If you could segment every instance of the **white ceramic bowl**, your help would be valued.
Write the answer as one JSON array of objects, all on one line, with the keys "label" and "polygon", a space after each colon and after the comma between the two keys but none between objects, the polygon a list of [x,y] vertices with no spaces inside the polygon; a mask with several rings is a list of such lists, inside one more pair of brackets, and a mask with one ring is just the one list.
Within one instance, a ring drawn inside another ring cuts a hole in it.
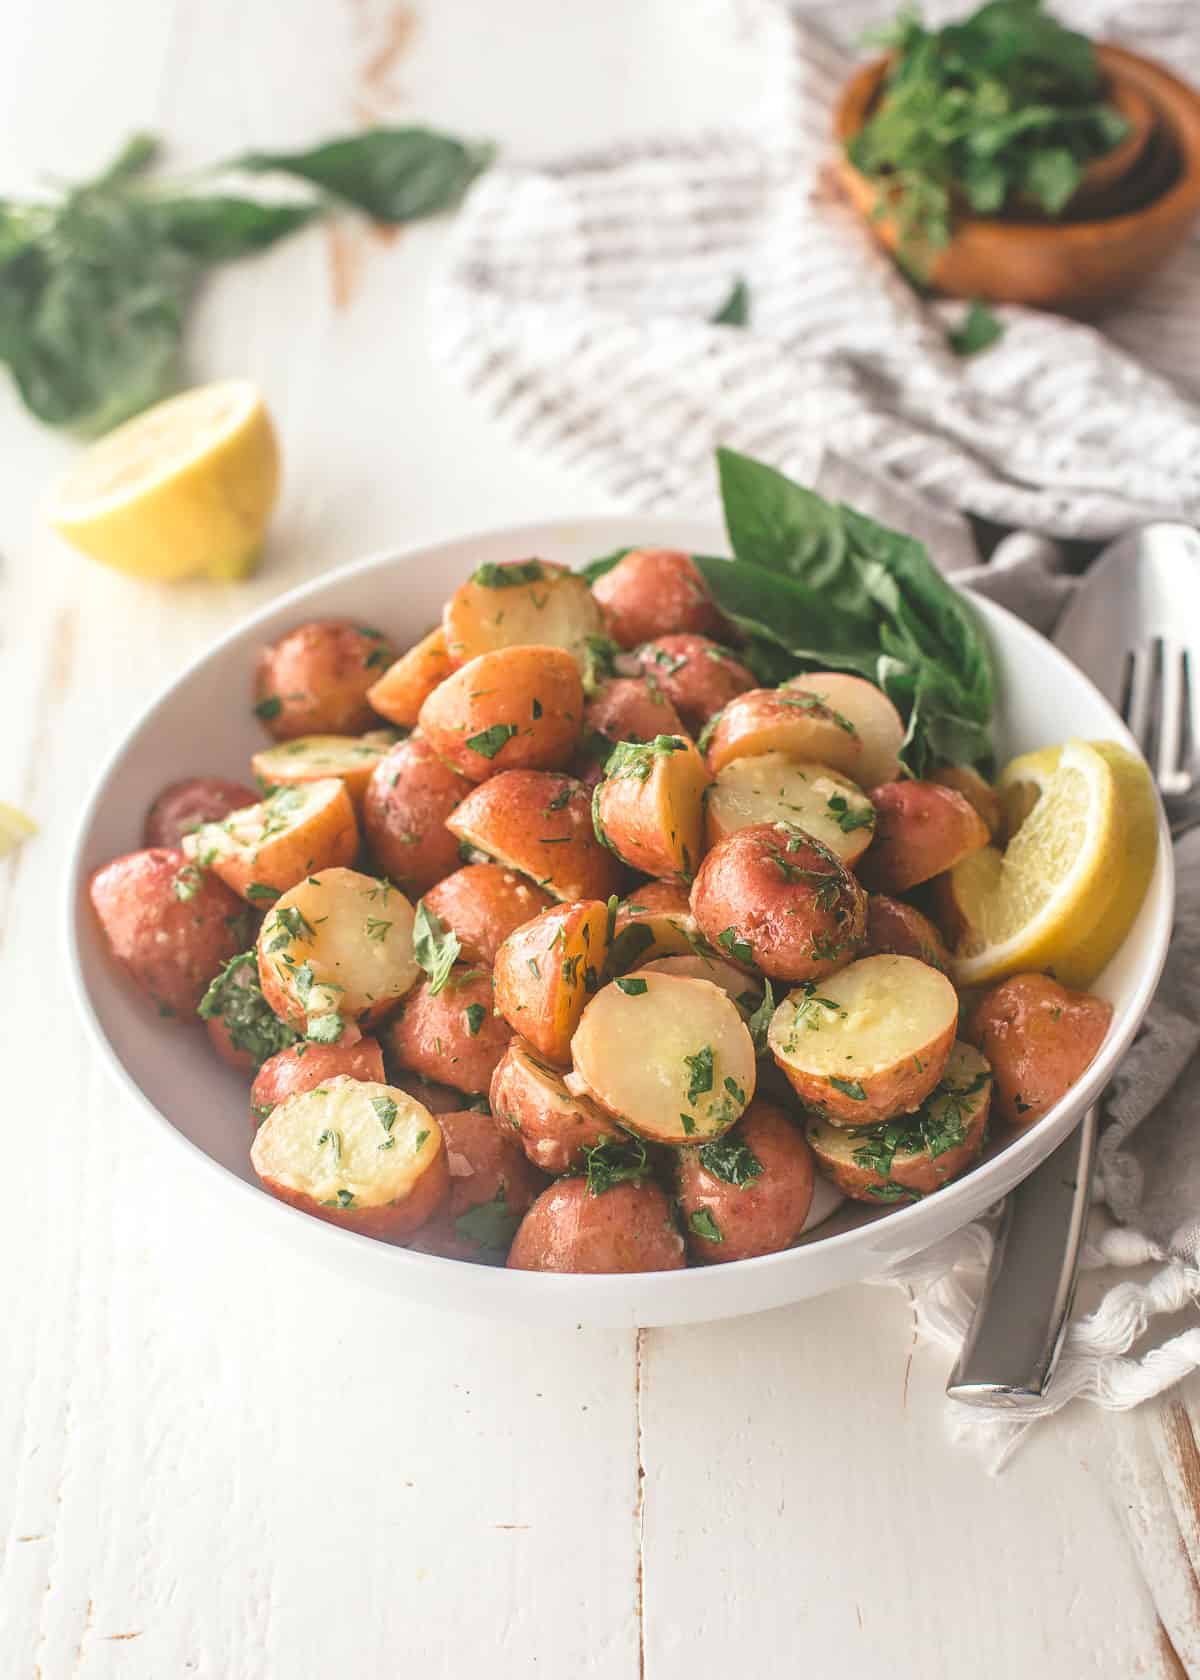
[{"label": "white ceramic bowl", "polygon": [[[108,959],[85,893],[93,868],[139,846],[144,810],[163,785],[190,772],[245,779],[249,754],[263,743],[250,703],[251,674],[257,647],[308,617],[350,616],[381,625],[401,647],[428,630],[451,589],[480,563],[536,555],[575,566],[624,544],[647,543],[709,553],[725,553],[724,540],[709,527],[632,516],[516,528],[363,561],[285,596],[218,643],[159,696],[105,766],[82,816],[68,883],[68,957],[83,1014],[109,1067],[148,1118],[229,1191],[225,1201],[353,1277],[450,1308],[566,1325],[629,1326],[703,1321],[774,1307],[875,1274],[962,1226],[1016,1185],[1064,1138],[1104,1087],[1150,1001],[1165,954],[1172,918],[1172,867],[1164,822],[1154,880],[1133,931],[1096,987],[1115,1007],[1108,1039],[1078,1085],[1037,1124],[964,1177],[921,1203],[882,1212],[849,1203],[789,1251],[728,1265],[639,1275],[563,1276],[516,1272],[424,1256],[311,1219],[261,1191],[249,1167],[246,1083],[213,1055],[207,1034],[161,1023]],[[973,602],[992,647],[998,678],[996,737],[1000,758],[1075,736],[1130,740],[1119,719],[1093,686],[1048,643],[1005,611],[981,599]]]}]

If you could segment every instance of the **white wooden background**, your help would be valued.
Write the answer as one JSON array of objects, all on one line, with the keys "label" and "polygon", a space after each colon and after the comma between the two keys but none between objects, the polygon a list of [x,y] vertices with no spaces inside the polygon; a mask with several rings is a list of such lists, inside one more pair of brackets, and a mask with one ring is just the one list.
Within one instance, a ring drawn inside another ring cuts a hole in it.
[{"label": "white wooden background", "polygon": [[[69,1009],[59,935],[65,850],[80,799],[101,756],[163,679],[235,617],[277,591],[375,547],[502,521],[608,509],[603,497],[512,450],[428,364],[425,293],[442,232],[421,227],[391,239],[351,227],[315,232],[220,280],[202,302],[190,344],[196,377],[249,374],[262,384],[282,430],[288,481],[263,572],[247,586],[158,592],[103,573],[56,543],[40,525],[35,499],[70,447],[40,431],[0,392],[0,794],[34,811],[43,833],[0,870],[3,1211],[0,1215],[0,1675],[4,1680],[371,1679],[390,1675],[620,1680],[781,1673],[859,1680],[1167,1678],[1200,1672],[1200,1389],[1152,1413],[1113,1421],[1078,1409],[1045,1428],[997,1481],[947,1442],[941,1397],[946,1357],[915,1347],[905,1298],[868,1287],[751,1320],[645,1334],[551,1333],[463,1319],[352,1291],[227,1212],[106,1083]],[[91,170],[136,125],[162,129],[181,167],[246,147],[309,141],[363,120],[425,118],[530,155],[657,128],[718,121],[754,103],[731,36],[690,0],[112,0],[6,0],[0,67],[0,187]]]}]

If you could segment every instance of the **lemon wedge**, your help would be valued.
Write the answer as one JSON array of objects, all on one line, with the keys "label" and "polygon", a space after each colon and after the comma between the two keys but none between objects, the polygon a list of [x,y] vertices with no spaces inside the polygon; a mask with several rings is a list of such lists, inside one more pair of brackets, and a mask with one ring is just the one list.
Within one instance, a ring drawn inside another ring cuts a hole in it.
[{"label": "lemon wedge", "polygon": [[197,575],[228,580],[246,575],[257,559],[279,487],[279,452],[274,428],[259,392],[249,381],[233,380],[198,387],[156,405],[91,445],[56,490],[48,513],[52,524],[70,543],[92,557],[131,575],[161,581],[176,581]]},{"label": "lemon wedge", "polygon": [[1051,970],[1065,985],[1088,986],[1123,938],[1143,896],[1153,862],[1154,804],[1148,785],[1143,791],[1150,803],[1130,796],[1145,768],[1116,744],[1075,742],[1021,756],[1007,766],[996,784],[1008,818],[1010,837],[1005,851],[987,847],[956,864],[948,886],[956,912],[965,925],[955,952],[955,977],[962,986],[984,984],[1023,970]]}]

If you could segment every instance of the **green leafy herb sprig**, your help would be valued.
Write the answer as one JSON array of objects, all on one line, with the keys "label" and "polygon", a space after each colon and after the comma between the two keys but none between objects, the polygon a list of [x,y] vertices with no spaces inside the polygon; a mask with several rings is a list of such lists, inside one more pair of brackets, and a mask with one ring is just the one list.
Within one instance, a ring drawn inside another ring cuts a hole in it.
[{"label": "green leafy herb sprig", "polygon": [[935,31],[925,27],[915,13],[906,11],[880,39],[894,54],[877,106],[846,148],[851,164],[883,187],[879,213],[896,219],[901,259],[919,277],[951,237],[956,213],[962,205],[979,215],[996,215],[1023,199],[1054,219],[1062,214],[1078,189],[1087,163],[1109,152],[1128,133],[1127,119],[1108,101],[1093,43],[1044,12],[1041,0],[990,0],[969,17]]},{"label": "green leafy herb sprig", "polygon": [[0,200],[0,363],[7,365],[26,407],[44,423],[96,436],[166,395],[179,379],[181,347],[189,304],[202,277],[221,264],[259,251],[339,207],[352,207],[377,220],[396,225],[452,208],[491,158],[493,150],[423,128],[377,128],[294,153],[253,152],[205,172],[214,185],[232,172],[282,175],[304,183],[312,195],[302,202],[277,203],[193,184],[176,186],[148,173],[160,150],[155,136],[136,134],[102,173],[53,197],[32,201]]}]

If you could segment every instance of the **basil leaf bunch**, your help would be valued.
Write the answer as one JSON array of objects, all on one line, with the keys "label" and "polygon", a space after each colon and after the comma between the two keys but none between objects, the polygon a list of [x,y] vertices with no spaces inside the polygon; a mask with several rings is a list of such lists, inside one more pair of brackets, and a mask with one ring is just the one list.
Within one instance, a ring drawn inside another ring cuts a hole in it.
[{"label": "basil leaf bunch", "polygon": [[918,276],[952,235],[955,211],[960,204],[981,215],[995,215],[1022,198],[1050,217],[1060,217],[1077,190],[1087,163],[1111,150],[1129,132],[1126,120],[1108,99],[1092,42],[1045,13],[1040,0],[990,0],[969,17],[938,30],[927,29],[913,13],[905,13],[880,39],[894,54],[879,101],[846,149],[852,165],[883,187],[879,212],[896,219],[901,259]]},{"label": "basil leaf bunch", "polygon": [[296,153],[254,153],[216,167],[211,174],[275,172],[301,181],[317,193],[303,202],[274,203],[223,191],[176,190],[148,173],[160,150],[154,136],[135,135],[101,174],[50,199],[27,202],[0,199],[0,353],[27,408],[45,424],[67,428],[85,437],[98,435],[166,395],[177,384],[188,308],[199,282],[214,267],[264,249],[342,204],[392,224],[428,216],[455,205],[493,152],[423,128],[376,129]]}]

